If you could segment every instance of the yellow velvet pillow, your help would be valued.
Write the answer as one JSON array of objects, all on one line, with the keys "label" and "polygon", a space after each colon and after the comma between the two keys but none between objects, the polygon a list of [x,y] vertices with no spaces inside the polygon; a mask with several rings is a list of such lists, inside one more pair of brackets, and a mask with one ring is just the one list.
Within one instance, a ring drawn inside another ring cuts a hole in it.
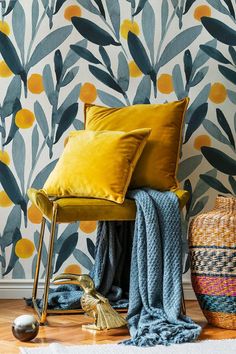
[{"label": "yellow velvet pillow", "polygon": [[88,104],[84,105],[86,129],[97,130],[116,130],[129,131],[135,129],[148,127],[152,129],[150,136],[140,159],[137,164],[131,180],[130,188],[148,187],[159,190],[175,190],[178,186],[178,182],[176,176],[179,158],[182,133],[182,127],[185,113],[189,102],[189,97],[182,100],[164,104],[138,105],[116,108],[110,108]]},{"label": "yellow velvet pillow", "polygon": [[68,196],[89,197],[107,199],[119,203],[123,203],[128,186],[130,182],[133,171],[146,143],[151,130],[146,129],[139,129],[128,132],[114,131],[74,131],[69,134],[69,139],[59,160],[54,169],[49,176],[43,188],[44,191],[50,196]]}]

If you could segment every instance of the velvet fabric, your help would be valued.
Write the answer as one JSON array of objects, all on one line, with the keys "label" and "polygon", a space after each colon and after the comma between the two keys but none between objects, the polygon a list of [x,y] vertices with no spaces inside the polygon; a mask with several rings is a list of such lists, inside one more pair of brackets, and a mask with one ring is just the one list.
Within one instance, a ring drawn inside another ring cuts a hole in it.
[{"label": "velvet fabric", "polygon": [[180,101],[171,102],[164,104],[136,105],[117,108],[110,108],[90,104],[86,104],[84,108],[86,129],[97,130],[117,130],[128,131],[145,127],[153,129],[152,130],[147,143],[134,171],[130,185],[130,189],[146,187],[161,191],[170,190],[174,190],[178,188],[178,184],[176,176],[180,152],[180,148],[182,137],[182,129],[185,113],[190,99],[186,98]]},{"label": "velvet fabric", "polygon": [[[57,203],[57,223],[69,223],[77,221],[98,220],[103,221],[105,220],[109,221],[114,220],[135,220],[136,210],[136,206],[134,200],[126,198],[123,204],[118,204],[107,200],[90,198],[77,198],[67,197],[50,199],[44,191],[31,188],[28,191],[28,196],[32,203],[39,208],[39,209],[47,219],[52,220],[52,215],[53,203]],[[180,207],[181,210],[185,205],[189,197],[189,193],[187,191],[179,189],[174,192],[178,198]]]},{"label": "velvet fabric", "polygon": [[43,190],[50,196],[67,196],[88,197],[105,199],[122,204],[124,200],[134,169],[146,143],[151,131],[148,127],[127,132],[117,131],[74,131],[69,134],[69,139],[59,160],[44,185]]}]

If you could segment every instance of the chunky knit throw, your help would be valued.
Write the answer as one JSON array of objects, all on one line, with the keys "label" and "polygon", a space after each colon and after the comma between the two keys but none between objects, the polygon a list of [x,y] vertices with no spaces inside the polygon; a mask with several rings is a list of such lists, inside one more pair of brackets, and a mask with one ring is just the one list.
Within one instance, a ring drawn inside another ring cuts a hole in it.
[{"label": "chunky knit throw", "polygon": [[[148,189],[144,190],[137,190],[129,192],[129,197],[135,199],[137,210],[135,224],[131,222],[100,222],[98,226],[94,268],[90,274],[94,280],[96,288],[99,292],[108,297],[114,307],[128,307],[128,323],[130,331],[131,339],[124,343],[128,345],[145,346],[153,346],[159,344],[168,345],[172,343],[181,343],[195,340],[199,335],[201,328],[188,317],[180,314],[182,290],[181,224],[179,205],[176,195],[171,192],[161,192]],[[80,288],[72,285],[62,285],[49,294],[49,308],[78,308],[81,295]]]}]

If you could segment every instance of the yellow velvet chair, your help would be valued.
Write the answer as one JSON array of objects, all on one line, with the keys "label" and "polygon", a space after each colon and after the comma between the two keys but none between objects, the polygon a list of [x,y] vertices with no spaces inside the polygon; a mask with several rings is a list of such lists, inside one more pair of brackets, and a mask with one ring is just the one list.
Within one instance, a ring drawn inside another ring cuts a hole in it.
[{"label": "yellow velvet chair", "polygon": [[[105,221],[120,220],[118,221],[135,220],[136,212],[136,206],[134,200],[128,199],[126,198],[123,204],[118,204],[107,200],[88,198],[74,198],[69,197],[49,199],[45,193],[41,190],[29,189],[28,194],[29,198],[33,204],[37,206],[43,214],[41,226],[37,260],[32,297],[33,306],[37,313],[41,324],[45,324],[47,318],[47,314],[52,313],[70,313],[81,312],[81,310],[48,310],[48,298],[51,273],[55,231],[56,224],[63,223],[71,223],[79,221],[86,221],[90,220]],[[48,219],[51,223],[50,237],[48,249],[48,254],[46,274],[44,286],[43,305],[41,310],[36,304],[39,275],[42,251],[46,219]],[[175,192],[179,200],[180,210],[186,205],[190,194],[186,191],[178,189]],[[182,310],[185,311],[184,304],[184,300],[182,306]]]}]

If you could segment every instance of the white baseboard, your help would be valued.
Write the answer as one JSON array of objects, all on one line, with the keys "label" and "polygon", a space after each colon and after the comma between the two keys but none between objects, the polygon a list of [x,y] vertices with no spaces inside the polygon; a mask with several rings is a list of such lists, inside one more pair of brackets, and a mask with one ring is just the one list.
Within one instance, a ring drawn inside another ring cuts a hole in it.
[{"label": "white baseboard", "polygon": [[[33,279],[9,279],[7,280],[0,280],[0,299],[19,299],[32,297],[31,296],[33,284]],[[194,294],[190,280],[184,280],[183,282],[184,294],[186,300],[196,300],[195,294]],[[43,292],[43,280],[39,281],[38,292],[38,296],[41,297]]]}]

